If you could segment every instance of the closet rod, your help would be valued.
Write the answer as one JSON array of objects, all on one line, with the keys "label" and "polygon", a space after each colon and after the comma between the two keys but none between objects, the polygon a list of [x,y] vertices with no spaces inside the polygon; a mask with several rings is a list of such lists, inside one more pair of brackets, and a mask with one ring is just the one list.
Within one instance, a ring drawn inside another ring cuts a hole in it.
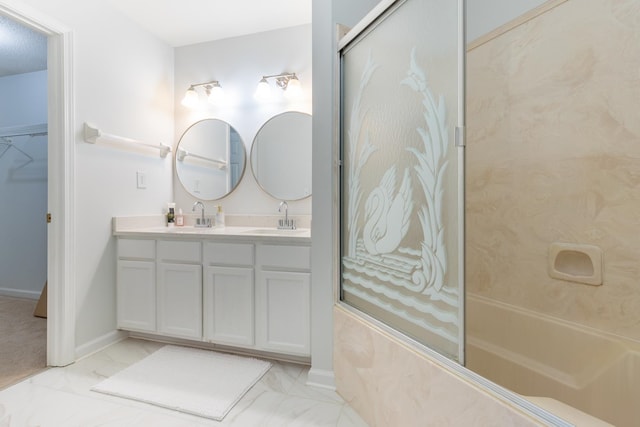
[{"label": "closet rod", "polygon": [[143,142],[133,139],[119,136],[102,132],[97,128],[86,123],[84,125],[84,136],[85,142],[93,144],[97,142],[98,138],[119,142],[127,143],[144,146],[156,149],[158,149],[161,157],[166,157],[171,150],[170,146],[162,144],[152,144]]},{"label": "closet rod", "polygon": [[48,127],[46,123],[31,125],[10,127],[0,128],[0,138],[6,138],[22,136],[34,136],[47,135],[48,131]]}]

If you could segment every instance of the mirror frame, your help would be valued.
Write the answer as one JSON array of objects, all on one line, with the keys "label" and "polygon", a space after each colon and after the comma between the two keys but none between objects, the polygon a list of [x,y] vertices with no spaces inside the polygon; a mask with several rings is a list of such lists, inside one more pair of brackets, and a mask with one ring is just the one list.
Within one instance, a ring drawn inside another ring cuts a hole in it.
[{"label": "mirror frame", "polygon": [[[179,183],[187,194],[200,200],[207,201],[214,201],[223,199],[233,193],[238,187],[242,181],[247,168],[248,158],[247,149],[244,141],[235,127],[226,121],[218,118],[204,118],[193,123],[187,127],[181,135],[176,146],[175,152],[173,157],[174,159],[175,174]],[[237,183],[228,192],[221,196],[216,198],[205,198],[199,195],[197,195],[188,189],[182,180],[178,172],[178,158],[180,147],[184,137],[188,131],[198,124],[209,120],[212,120],[224,123],[236,132],[240,138],[241,145],[244,156],[244,161],[241,173],[239,175]]]},{"label": "mirror frame", "polygon": [[[260,133],[265,127],[271,121],[286,114],[295,113],[301,114],[307,116],[312,119],[312,114],[306,112],[294,110],[289,110],[274,115],[267,119],[260,127],[254,136],[249,154],[249,158],[250,168],[255,181],[261,190],[276,200],[297,201],[303,200],[312,197],[312,192],[302,197],[296,198],[282,198],[275,195],[270,191],[265,188],[263,184],[259,181],[254,169],[253,155],[256,145],[257,139]],[[311,132],[309,136],[311,151],[312,149],[313,133]],[[313,159],[310,166],[312,167]]]}]

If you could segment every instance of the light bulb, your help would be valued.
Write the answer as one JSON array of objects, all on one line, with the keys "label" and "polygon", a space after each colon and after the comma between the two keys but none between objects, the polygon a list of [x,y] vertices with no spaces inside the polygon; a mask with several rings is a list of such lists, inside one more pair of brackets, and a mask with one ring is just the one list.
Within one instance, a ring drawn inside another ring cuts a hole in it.
[{"label": "light bulb", "polygon": [[286,98],[297,98],[302,95],[302,91],[301,84],[297,77],[294,75],[289,80],[284,94]]},{"label": "light bulb", "polygon": [[214,83],[211,87],[207,87],[208,102],[212,104],[216,104],[220,103],[223,99],[224,97],[224,92],[222,88],[219,83]]},{"label": "light bulb", "polygon": [[271,93],[271,88],[269,84],[265,78],[262,78],[258,84],[256,90],[254,94],[254,96],[257,100],[261,100],[261,101],[270,99]]},{"label": "light bulb", "polygon": [[184,97],[182,101],[182,105],[188,108],[196,108],[199,102],[199,96],[194,87],[190,87],[186,92]]}]

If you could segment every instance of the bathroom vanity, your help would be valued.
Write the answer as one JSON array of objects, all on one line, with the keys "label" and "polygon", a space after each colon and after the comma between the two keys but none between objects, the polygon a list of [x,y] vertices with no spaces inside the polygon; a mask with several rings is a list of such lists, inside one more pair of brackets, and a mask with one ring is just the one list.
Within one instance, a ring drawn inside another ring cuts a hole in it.
[{"label": "bathroom vanity", "polygon": [[114,220],[114,233],[117,237],[117,325],[119,329],[166,337],[206,342],[245,349],[299,357],[310,357],[310,229],[287,230],[265,227],[236,227],[212,228],[149,226],[122,226]]}]

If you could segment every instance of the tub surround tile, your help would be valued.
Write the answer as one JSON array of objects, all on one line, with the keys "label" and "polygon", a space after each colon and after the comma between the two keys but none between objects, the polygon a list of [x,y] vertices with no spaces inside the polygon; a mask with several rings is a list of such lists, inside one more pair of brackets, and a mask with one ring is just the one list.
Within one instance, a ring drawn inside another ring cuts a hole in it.
[{"label": "tub surround tile", "polygon": [[368,324],[340,307],[334,307],[334,365],[338,393],[372,426],[535,426],[542,425],[517,408],[513,407],[436,363],[425,355],[420,354]]},{"label": "tub surround tile", "polygon": [[[631,396],[639,396],[632,378],[638,371],[631,359],[639,354],[626,355],[608,342],[612,335],[640,343],[640,240],[637,236],[640,212],[640,118],[638,114],[640,54],[640,3],[634,0],[568,0],[522,24],[470,49],[467,56],[466,265],[468,343],[467,365],[494,381],[523,394],[552,396],[618,425],[633,425],[638,418],[637,405]],[[595,286],[551,278],[548,273],[548,252],[553,242],[593,245],[603,250],[603,285]],[[491,301],[516,310],[522,320],[525,313],[534,312],[533,319],[560,321],[553,328],[527,327],[503,316],[494,316],[488,309],[473,310],[477,302]],[[599,333],[598,343],[578,339],[570,332],[577,324],[583,333]],[[493,354],[473,342],[484,340],[500,348]],[[538,364],[540,370],[554,373],[548,377],[527,369]],[[485,336],[492,331],[500,331],[500,340]],[[496,360],[508,351],[515,355],[510,359]],[[522,365],[515,362],[519,357],[532,359]]]},{"label": "tub surround tile", "polygon": [[613,425],[593,417],[585,413],[578,411],[574,408],[564,404],[556,400],[543,397],[528,397],[528,399],[535,404],[563,417],[565,419],[576,426],[583,427],[614,427]]},{"label": "tub surround tile", "polygon": [[[640,53],[640,34],[637,30],[640,19],[640,7],[635,0],[568,0],[554,8],[470,50],[467,57],[467,165],[466,174],[467,288],[469,292],[640,341],[640,241],[636,233],[640,211],[640,121],[638,114]],[[602,286],[591,286],[550,278],[547,272],[548,250],[553,241],[593,245],[603,250],[604,282]]]}]

